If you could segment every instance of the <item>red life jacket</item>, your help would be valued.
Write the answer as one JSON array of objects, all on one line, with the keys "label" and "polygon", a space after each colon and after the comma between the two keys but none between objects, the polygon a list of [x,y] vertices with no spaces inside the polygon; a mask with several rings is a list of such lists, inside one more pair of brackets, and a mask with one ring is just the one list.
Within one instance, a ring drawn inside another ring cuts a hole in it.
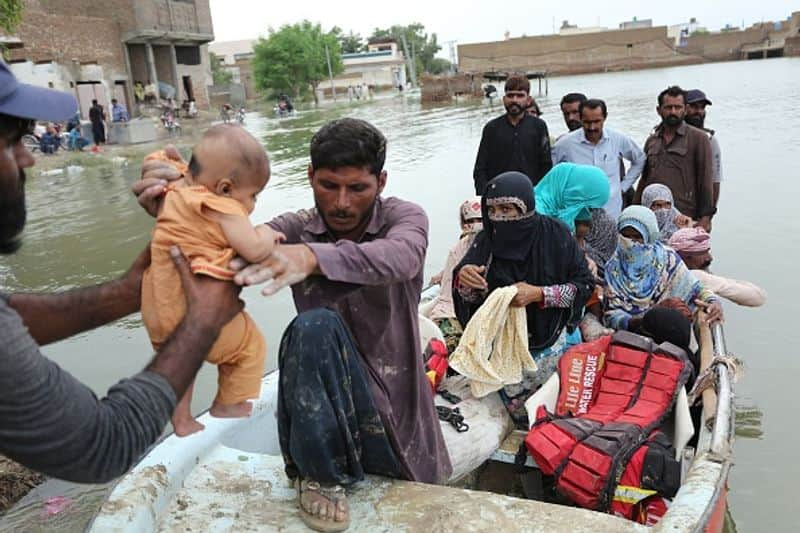
[{"label": "red life jacket", "polygon": [[[543,473],[555,476],[557,490],[579,506],[600,511],[611,511],[632,519],[642,501],[654,495],[673,496],[679,486],[679,474],[674,486],[651,489],[641,476],[650,448],[654,458],[656,447],[648,439],[656,439],[654,432],[670,412],[679,392],[689,377],[691,366],[684,351],[668,342],[656,346],[651,340],[625,331],[621,331],[593,342],[575,346],[564,354],[558,363],[561,388],[555,414],[550,414],[540,407],[536,420],[525,440],[527,449]],[[618,486],[645,490],[638,499],[629,497],[622,490],[619,505],[613,505]],[[678,465],[672,450],[672,462],[668,468],[671,477]],[[659,457],[663,464],[670,455],[671,447]]]}]

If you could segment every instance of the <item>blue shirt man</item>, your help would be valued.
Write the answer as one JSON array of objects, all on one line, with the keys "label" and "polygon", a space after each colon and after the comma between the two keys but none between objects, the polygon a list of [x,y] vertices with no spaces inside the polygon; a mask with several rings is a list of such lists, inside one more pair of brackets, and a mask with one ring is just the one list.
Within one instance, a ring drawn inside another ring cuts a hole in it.
[{"label": "blue shirt man", "polygon": [[112,99],[112,122],[126,122],[130,120],[128,112],[126,108],[123,104],[118,103],[117,99]]},{"label": "blue shirt man", "polygon": [[[608,128],[603,128],[607,114],[606,103],[598,99],[589,99],[580,103],[580,114],[583,127],[562,136],[555,144],[552,151],[553,165],[564,162],[596,166],[603,170],[609,179],[610,191],[609,200],[604,207],[608,214],[616,219],[620,215],[622,208],[622,194],[630,189],[645,167],[646,156],[640,147],[629,137]],[[630,168],[625,173],[623,159],[630,161]]]}]

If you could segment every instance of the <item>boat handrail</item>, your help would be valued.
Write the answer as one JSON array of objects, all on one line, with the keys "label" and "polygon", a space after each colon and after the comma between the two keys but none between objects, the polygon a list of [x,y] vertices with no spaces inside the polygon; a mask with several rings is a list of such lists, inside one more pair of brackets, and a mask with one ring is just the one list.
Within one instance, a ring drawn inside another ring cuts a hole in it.
[{"label": "boat handrail", "polygon": [[733,431],[733,417],[732,400],[733,396],[732,379],[728,365],[721,361],[728,356],[722,323],[718,322],[711,325],[711,330],[713,341],[714,363],[717,380],[717,395],[718,399],[711,438],[710,451],[718,457],[728,457],[730,452],[730,444]]}]

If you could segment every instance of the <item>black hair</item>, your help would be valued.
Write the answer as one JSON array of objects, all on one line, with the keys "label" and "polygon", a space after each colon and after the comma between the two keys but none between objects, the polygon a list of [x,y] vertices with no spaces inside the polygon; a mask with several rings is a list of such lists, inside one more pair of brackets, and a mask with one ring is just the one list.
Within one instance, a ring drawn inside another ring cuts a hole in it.
[{"label": "black hair", "polygon": [[505,92],[512,91],[523,91],[527,94],[531,93],[530,92],[530,83],[526,76],[514,74],[508,77],[505,83],[504,90]]},{"label": "black hair", "polygon": [[587,100],[587,98],[584,94],[580,93],[568,93],[561,98],[560,106],[571,103],[579,102],[583,102]]},{"label": "black hair", "polygon": [[681,96],[685,106],[686,102],[686,91],[679,86],[675,85],[667,88],[661,92],[658,96],[658,104],[660,108],[663,104],[663,100],[665,96],[676,97]]},{"label": "black hair", "polygon": [[92,102],[93,105],[99,104],[98,103],[97,99],[93,99]]},{"label": "black hair", "polygon": [[312,138],[310,145],[311,162],[313,169],[317,170],[322,168],[333,170],[344,167],[367,167],[372,174],[378,177],[383,169],[386,155],[386,140],[383,134],[371,124],[363,120],[352,118],[342,118],[325,124]]},{"label": "black hair", "polygon": [[582,101],[579,105],[579,112],[581,116],[584,108],[594,109],[601,108],[602,112],[604,118],[607,118],[607,107],[605,102],[600,99],[595,99],[593,98]]},{"label": "black hair", "polygon": [[113,104],[117,103],[119,101],[116,99],[112,99],[111,102]]}]

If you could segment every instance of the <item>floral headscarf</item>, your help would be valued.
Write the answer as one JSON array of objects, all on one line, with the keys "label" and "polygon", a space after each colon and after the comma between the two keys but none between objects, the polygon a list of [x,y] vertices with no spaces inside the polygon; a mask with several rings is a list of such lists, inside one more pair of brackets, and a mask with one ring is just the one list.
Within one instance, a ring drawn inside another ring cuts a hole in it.
[{"label": "floral headscarf", "polygon": [[[617,227],[620,232],[629,226],[641,234],[644,242],[640,243],[620,235],[617,248],[605,268],[606,292],[607,306],[622,310],[631,315],[639,315],[660,301],[663,297],[676,297],[684,301],[693,309],[694,305],[693,301],[702,289],[699,283],[685,266],[675,251],[666,247],[660,242],[656,216],[650,209],[643,206],[630,206],[621,213]],[[608,324],[616,329],[618,324]]]},{"label": "floral headscarf", "polygon": [[462,238],[468,235],[473,235],[479,233],[483,227],[482,219],[481,200],[481,196],[476,196],[463,202],[460,207],[459,211],[460,215],[460,224],[462,232],[461,236]]}]

